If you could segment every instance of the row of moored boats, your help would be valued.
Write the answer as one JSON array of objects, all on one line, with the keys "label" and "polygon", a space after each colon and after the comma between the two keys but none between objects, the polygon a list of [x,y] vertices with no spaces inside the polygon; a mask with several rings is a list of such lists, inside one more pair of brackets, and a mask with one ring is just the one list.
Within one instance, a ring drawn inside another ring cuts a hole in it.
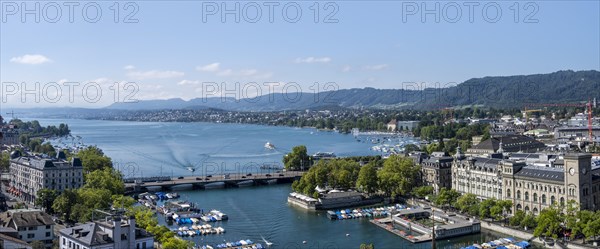
[{"label": "row of moored boats", "polygon": [[521,249],[528,248],[530,247],[530,243],[526,241],[522,241],[518,242],[513,238],[502,238],[500,239],[484,243],[480,245],[479,244],[475,244],[465,247],[460,248],[462,249]]},{"label": "row of moored boats", "polygon": [[408,207],[403,205],[397,204],[397,205],[381,207],[371,208],[346,209],[334,211],[327,211],[327,215],[329,219],[334,220],[339,220],[361,218],[365,217],[368,218],[383,217],[387,216],[393,212],[400,210],[407,209],[411,209]]},{"label": "row of moored boats", "polygon": [[220,234],[225,233],[225,229],[221,227],[217,227],[213,228],[210,224],[206,224],[202,225],[195,225],[187,227],[179,227],[179,228],[175,230],[178,236],[185,237],[189,236],[192,237],[198,235]]}]

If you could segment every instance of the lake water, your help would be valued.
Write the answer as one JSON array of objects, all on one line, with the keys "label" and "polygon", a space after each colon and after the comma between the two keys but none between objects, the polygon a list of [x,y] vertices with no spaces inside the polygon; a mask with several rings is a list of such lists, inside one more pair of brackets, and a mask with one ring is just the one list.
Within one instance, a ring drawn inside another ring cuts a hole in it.
[{"label": "lake water", "polygon": [[[81,136],[81,142],[90,145],[97,145],[121,167],[127,176],[186,175],[238,170],[245,165],[255,165],[265,163],[280,163],[283,155],[296,145],[305,144],[311,154],[320,151],[330,151],[342,156],[378,154],[369,149],[372,144],[357,142],[352,136],[329,132],[322,132],[312,129],[233,124],[189,123],[150,123],[107,121],[38,119],[43,126],[67,122],[74,136]],[[305,248],[332,249],[359,248],[361,243],[373,243],[376,248],[431,248],[431,243],[413,244],[369,223],[366,219],[331,221],[321,212],[307,211],[287,204],[287,196],[291,190],[290,184],[265,186],[204,190],[177,189],[183,198],[195,202],[204,210],[217,209],[229,215],[230,220],[213,224],[226,228],[226,234],[192,237],[197,244],[213,244],[242,239],[250,239],[257,242],[265,239],[274,243],[272,248],[301,249]],[[481,233],[437,242],[438,248],[456,248],[477,242],[481,243],[508,236],[486,231]],[[272,151],[264,149],[264,145],[268,140],[279,149]],[[192,173],[185,168],[190,164],[199,169]]]}]

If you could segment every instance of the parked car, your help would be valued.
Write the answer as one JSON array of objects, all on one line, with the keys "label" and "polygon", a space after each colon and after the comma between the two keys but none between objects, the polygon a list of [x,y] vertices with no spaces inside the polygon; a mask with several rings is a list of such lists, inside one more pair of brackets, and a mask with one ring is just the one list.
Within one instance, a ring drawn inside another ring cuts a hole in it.
[{"label": "parked car", "polygon": [[279,174],[279,176],[286,176],[283,174]]},{"label": "parked car", "polygon": [[253,174],[250,173],[246,174],[246,176],[253,176],[251,175]]},{"label": "parked car", "polygon": [[268,174],[264,175],[267,177],[271,177],[273,175]]},{"label": "parked car", "polygon": [[182,176],[178,177],[178,179],[185,179],[183,178],[185,177]]},{"label": "parked car", "polygon": [[241,178],[246,178],[246,176],[242,176]]}]

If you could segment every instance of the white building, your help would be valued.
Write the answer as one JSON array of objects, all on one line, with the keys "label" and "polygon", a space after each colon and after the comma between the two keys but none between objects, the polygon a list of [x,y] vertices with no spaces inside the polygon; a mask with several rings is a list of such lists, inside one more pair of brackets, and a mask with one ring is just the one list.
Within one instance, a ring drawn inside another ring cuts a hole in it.
[{"label": "white building", "polygon": [[0,224],[3,227],[7,227],[15,229],[18,235],[18,239],[30,243],[34,241],[39,241],[44,242],[47,248],[51,248],[54,237],[53,229],[55,224],[53,221],[51,216],[40,210],[31,210],[21,209],[19,210],[10,210],[1,214],[0,215]]},{"label": "white building", "polygon": [[22,156],[17,152],[12,153],[10,163],[10,173],[11,177],[10,184],[8,191],[16,196],[23,201],[30,203],[34,203],[39,189],[52,189],[61,192],[66,189],[75,189],[79,188],[84,184],[83,179],[83,168],[80,158],[73,158],[70,162],[66,160],[66,156],[63,152],[59,152],[56,158],[47,158],[36,156]]},{"label": "white building", "polygon": [[60,237],[59,239],[60,249],[118,249],[122,248],[139,249],[154,248],[154,241],[153,236],[142,229],[136,227],[135,218],[131,217],[126,220],[122,220],[121,217],[113,217],[100,221],[90,222],[85,224],[60,230]]}]

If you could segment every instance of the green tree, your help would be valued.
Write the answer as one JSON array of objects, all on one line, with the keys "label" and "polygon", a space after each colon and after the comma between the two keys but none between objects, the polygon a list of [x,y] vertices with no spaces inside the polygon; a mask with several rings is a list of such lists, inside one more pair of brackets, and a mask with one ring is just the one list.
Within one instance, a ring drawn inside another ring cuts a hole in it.
[{"label": "green tree", "polygon": [[30,243],[32,249],[45,249],[46,247],[44,243],[41,241],[37,240],[32,242],[31,241],[31,245]]},{"label": "green tree", "polygon": [[360,249],[374,249],[374,245],[372,243],[370,244],[363,243],[360,245]]},{"label": "green tree", "polygon": [[445,207],[449,207],[453,206],[452,204],[456,203],[459,197],[460,197],[460,193],[455,190],[451,189],[442,188],[437,196],[434,201],[435,204],[439,206]]},{"label": "green tree", "polygon": [[162,248],[165,249],[187,249],[192,247],[193,245],[191,241],[188,241],[174,237],[170,237],[172,238],[168,238],[163,244],[162,242]]},{"label": "green tree", "polygon": [[456,204],[456,208],[460,210],[461,212],[466,213],[473,216],[478,216],[479,213],[479,209],[480,201],[475,194],[467,193],[457,198]]},{"label": "green tree", "polygon": [[544,236],[556,238],[558,237],[558,234],[561,229],[561,223],[563,220],[562,213],[555,207],[550,207],[542,210],[538,216],[536,221],[537,225],[534,231],[534,236],[538,237],[543,235]]},{"label": "green tree", "polygon": [[536,218],[533,214],[526,214],[522,221],[521,220],[520,226],[527,230],[534,228],[536,228],[537,225]]},{"label": "green tree", "polygon": [[588,225],[588,222],[593,221],[595,214],[594,212],[587,210],[582,210],[577,212],[576,217],[576,221],[574,222],[571,221],[567,223],[567,227],[571,229],[571,239],[575,238],[576,235],[580,234],[584,234],[584,232],[583,232]]},{"label": "green tree", "polygon": [[434,190],[433,186],[419,186],[421,187],[414,188],[412,192],[413,195],[419,198],[424,198],[429,195],[433,194]]},{"label": "green tree", "polygon": [[374,165],[376,163],[372,162],[365,165],[360,168],[360,170],[357,181],[356,182],[356,187],[362,191],[368,193],[373,193],[377,190],[378,186],[377,171]]},{"label": "green tree", "polygon": [[132,207],[133,207],[136,202],[133,198],[129,196],[119,195],[114,195],[111,197],[112,201],[112,206],[115,208],[119,208],[128,209]]},{"label": "green tree", "polygon": [[6,171],[9,170],[10,164],[10,157],[9,152],[0,152],[0,170]]},{"label": "green tree", "polygon": [[596,211],[594,215],[594,216],[593,220],[588,221],[583,231],[584,236],[589,239],[590,238],[596,239],[597,236],[600,235],[600,211]]},{"label": "green tree", "polygon": [[37,194],[38,198],[36,198],[35,203],[36,206],[42,207],[45,212],[52,214],[53,212],[52,206],[55,200],[58,196],[58,192],[55,190],[48,189],[44,188],[45,189],[40,189]]},{"label": "green tree", "polygon": [[110,157],[105,156],[102,150],[95,146],[90,146],[80,151],[74,156],[81,159],[83,167],[85,173],[89,173],[98,170],[102,170],[106,168],[112,168],[112,161]]},{"label": "green tree", "polygon": [[71,214],[73,206],[77,203],[77,197],[78,199],[77,193],[73,190],[66,189],[54,200],[52,207],[52,209],[64,219],[67,220],[71,218]]},{"label": "green tree", "polygon": [[407,195],[416,184],[417,182],[417,177],[420,171],[420,167],[415,165],[412,159],[395,155],[393,155],[385,160],[383,168],[377,172],[377,177],[378,175],[380,189],[386,194],[394,198],[397,196]]},{"label": "green tree", "polygon": [[123,194],[125,189],[124,183],[122,179],[122,175],[119,171],[112,168],[106,168],[94,171],[88,174],[87,173],[86,182],[82,188],[104,189],[109,190],[112,195],[116,195]]},{"label": "green tree", "polygon": [[526,215],[526,213],[525,212],[521,210],[517,210],[514,214],[509,220],[509,224],[512,226],[516,226],[514,227],[520,226],[524,219]]},{"label": "green tree", "polygon": [[303,145],[299,145],[301,146],[297,146],[293,147],[291,152],[287,154],[283,157],[283,161],[284,165],[287,170],[301,170],[306,169],[311,166],[310,165],[310,159],[307,153],[307,148]]}]

